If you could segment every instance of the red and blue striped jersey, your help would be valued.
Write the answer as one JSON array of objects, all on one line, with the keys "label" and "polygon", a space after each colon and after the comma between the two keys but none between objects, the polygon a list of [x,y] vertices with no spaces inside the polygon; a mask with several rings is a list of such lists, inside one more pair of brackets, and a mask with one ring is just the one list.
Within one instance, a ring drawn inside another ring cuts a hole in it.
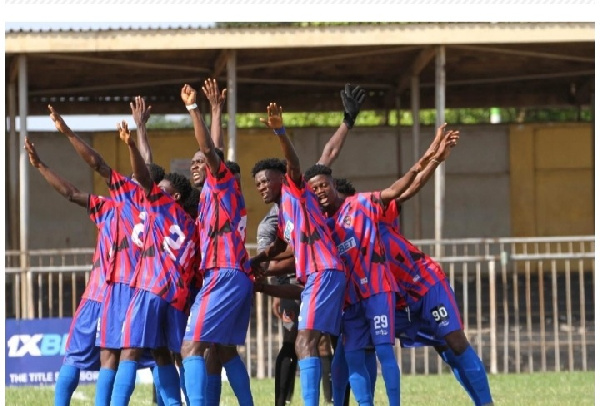
[{"label": "red and blue striped jersey", "polygon": [[352,304],[376,294],[386,292],[398,292],[398,287],[386,261],[385,252],[379,231],[378,223],[384,218],[384,212],[379,193],[359,193],[345,199],[344,203],[332,217],[328,219],[328,225],[333,231],[333,237],[339,253],[349,273],[350,280],[347,287],[346,298],[346,304]]},{"label": "red and blue striped jersey", "polygon": [[116,227],[118,215],[118,206],[114,200],[94,195],[89,195],[88,202],[88,213],[90,218],[95,224],[98,230],[96,246],[93,256],[93,264],[88,283],[83,294],[83,299],[98,301],[102,301],[106,287],[106,277],[114,263],[114,249],[113,244],[116,233]]},{"label": "red and blue striped jersey", "polygon": [[147,216],[142,253],[130,286],[151,292],[160,297],[178,310],[184,311],[188,302],[189,289],[196,271],[196,258],[198,254],[197,233],[194,221],[172,197],[164,193],[155,183],[147,198]]},{"label": "red and blue striped jersey", "polygon": [[130,179],[122,175],[116,171],[112,170],[110,175],[109,186],[110,195],[119,205],[119,214],[116,241],[115,265],[111,273],[107,276],[107,280],[112,283],[121,283],[130,284],[137,264],[141,256],[144,237],[143,234],[147,217],[146,199],[144,191],[141,187]]},{"label": "red and blue striped jersey", "polygon": [[237,269],[247,274],[251,273],[248,254],[245,247],[246,215],[245,202],[234,176],[221,160],[217,173],[213,175],[207,167],[205,184],[202,189],[198,211],[198,217],[197,221],[202,257],[199,268],[204,271],[216,268],[222,268]]},{"label": "red and blue striped jersey", "polygon": [[316,197],[313,192],[307,189],[303,178],[300,185],[296,186],[291,178],[286,174],[282,184],[278,223],[278,236],[292,246],[295,258],[296,276],[299,282],[304,283],[310,273],[328,270],[346,271],[338,255],[333,239]]},{"label": "red and blue striped jersey", "polygon": [[446,277],[440,265],[427,255],[421,251],[402,235],[398,226],[394,224],[394,219],[398,220],[399,208],[393,201],[386,211],[386,217],[379,223],[382,239],[385,246],[386,256],[392,272],[399,287],[399,293],[396,304],[396,308],[403,308],[413,304],[422,298],[429,288]]}]

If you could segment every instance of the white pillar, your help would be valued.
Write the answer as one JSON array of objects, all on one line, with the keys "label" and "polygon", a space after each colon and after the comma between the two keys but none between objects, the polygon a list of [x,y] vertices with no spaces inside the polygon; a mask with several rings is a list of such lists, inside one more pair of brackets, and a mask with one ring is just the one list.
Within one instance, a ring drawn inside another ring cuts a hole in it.
[{"label": "white pillar", "polygon": [[[410,82],[411,88],[410,92],[411,96],[411,108],[413,123],[412,129],[413,147],[413,162],[417,162],[420,157],[420,79],[419,75],[413,75]],[[421,206],[420,193],[416,193],[413,197],[414,214],[413,216],[414,220],[413,237],[415,239],[422,239]]]},{"label": "white pillar", "polygon": [[[25,277],[27,290],[22,297],[24,301],[23,313],[29,318],[34,318],[34,311],[32,285],[32,276],[28,269],[28,237],[29,215],[29,161],[27,153],[23,148],[20,148],[19,170],[20,174],[19,192],[20,202],[20,238],[21,268]],[[28,97],[27,62],[25,55],[20,55],[18,61],[19,89],[19,120],[20,124],[19,139],[19,146],[23,146],[27,135]]]},{"label": "white pillar", "polygon": [[230,50],[227,60],[227,96],[228,118],[228,143],[227,160],[236,161],[236,106],[237,102],[236,63],[236,54],[235,50]]},{"label": "white pillar", "polygon": [[7,92],[8,96],[9,127],[7,156],[9,160],[9,171],[8,175],[9,189],[9,217],[7,224],[9,231],[7,248],[14,250],[18,249],[19,243],[19,201],[18,197],[19,191],[19,167],[18,160],[19,152],[18,137],[16,131],[16,82],[11,80],[9,83]]},{"label": "white pillar", "polygon": [[[436,119],[436,128],[443,124],[445,120],[445,47],[441,45],[436,48],[435,69],[435,97]],[[439,242],[443,236],[444,203],[445,193],[445,165],[443,162],[435,172],[435,229],[434,236],[435,240]],[[441,255],[441,245],[436,242],[435,250],[435,254],[438,259]]]}]

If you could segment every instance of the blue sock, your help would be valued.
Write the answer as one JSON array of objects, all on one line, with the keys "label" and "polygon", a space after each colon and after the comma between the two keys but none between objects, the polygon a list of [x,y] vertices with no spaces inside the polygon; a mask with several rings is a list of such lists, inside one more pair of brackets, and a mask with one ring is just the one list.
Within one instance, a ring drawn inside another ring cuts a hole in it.
[{"label": "blue sock", "polygon": [[302,392],[302,396],[304,401],[304,405],[313,406],[318,406],[319,404],[321,370],[320,357],[308,357],[298,361],[298,365],[300,369],[300,379]]},{"label": "blue sock", "polygon": [[476,406],[486,405],[492,402],[491,393],[484,365],[479,357],[470,345],[469,345],[463,353],[455,356],[462,381],[466,388],[471,387],[473,391],[471,395],[474,401]]},{"label": "blue sock", "polygon": [[344,348],[340,339],[336,348],[335,349],[331,367],[331,375],[333,398],[334,406],[340,406],[344,404],[346,387],[348,383],[349,379],[348,365],[347,365],[344,352]]},{"label": "blue sock", "polygon": [[353,351],[346,351],[345,356],[348,365],[350,386],[355,397],[356,401],[359,405],[373,405],[373,399],[370,392],[370,387],[371,387],[369,374],[365,364],[365,350],[355,350]]},{"label": "blue sock", "polygon": [[185,369],[183,365],[183,363],[179,368],[180,388],[183,392],[183,395],[185,400],[186,406],[190,406],[190,402],[185,387]]},{"label": "blue sock", "polygon": [[115,377],[114,385],[111,400],[111,406],[127,406],[129,403],[132,392],[133,393],[135,386],[135,382],[137,367],[137,362],[125,360],[127,361],[120,361]]},{"label": "blue sock", "polygon": [[207,384],[206,399],[205,406],[218,406],[220,402],[221,388],[222,384],[221,375],[207,375]]},{"label": "blue sock", "polygon": [[189,406],[204,406],[205,397],[204,396],[207,386],[207,376],[205,362],[204,358],[200,356],[191,356],[183,359],[183,363],[185,370],[185,385],[187,394],[190,402]]},{"label": "blue sock", "polygon": [[382,373],[390,406],[400,406],[400,371],[397,363],[392,345],[388,344],[381,345],[377,345],[374,347],[382,369]]},{"label": "blue sock", "polygon": [[[156,395],[156,402],[157,406],[165,406],[165,404],[159,389],[156,385],[157,384],[154,384],[154,388]],[[154,375],[154,368],[152,368],[152,371]]]},{"label": "blue sock", "polygon": [[368,371],[370,379],[371,389],[371,395],[374,400],[374,396],[377,376],[377,360],[375,351],[370,351],[365,351],[365,359],[366,367]]},{"label": "blue sock", "polygon": [[456,358],[456,356],[451,349],[447,349],[444,351],[440,352],[440,356],[451,368],[454,375],[456,379],[466,391],[475,404],[475,391],[470,385],[466,385],[462,380],[460,367]]},{"label": "blue sock", "polygon": [[101,368],[99,372],[98,379],[96,383],[95,398],[95,406],[109,406],[115,380],[116,371],[108,368]]},{"label": "blue sock", "polygon": [[156,366],[153,371],[154,382],[166,406],[177,406],[181,405],[180,384],[180,379],[176,368],[174,364],[162,366]]},{"label": "blue sock", "polygon": [[231,386],[238,400],[239,406],[249,406],[253,405],[253,400],[250,388],[250,381],[248,373],[244,364],[239,355],[222,365],[224,367]]},{"label": "blue sock", "polygon": [[73,393],[78,385],[80,376],[80,369],[70,365],[63,364],[60,369],[58,378],[55,387],[55,406],[68,406],[70,402]]}]

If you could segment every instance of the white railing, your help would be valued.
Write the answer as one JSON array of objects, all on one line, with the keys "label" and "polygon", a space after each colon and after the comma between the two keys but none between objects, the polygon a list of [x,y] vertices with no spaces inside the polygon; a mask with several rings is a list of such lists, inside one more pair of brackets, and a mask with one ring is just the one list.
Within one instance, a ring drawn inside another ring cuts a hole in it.
[{"label": "white railing", "polygon": [[[579,237],[525,238],[430,240],[414,241],[426,253],[440,252],[438,260],[444,268],[455,291],[467,336],[491,373],[514,372],[593,370],[594,334],[594,270],[595,241],[593,236]],[[6,252],[6,313],[8,318],[68,317],[73,314],[89,277],[93,249],[82,249],[29,251],[28,255],[12,251]],[[246,345],[240,349],[253,376],[260,377],[273,377],[275,359],[282,343],[283,332],[281,324],[271,313],[272,298],[257,293]],[[397,349],[398,359],[404,373],[415,374],[441,373],[445,367],[432,348]],[[256,245],[249,245],[248,250],[253,253]]]}]

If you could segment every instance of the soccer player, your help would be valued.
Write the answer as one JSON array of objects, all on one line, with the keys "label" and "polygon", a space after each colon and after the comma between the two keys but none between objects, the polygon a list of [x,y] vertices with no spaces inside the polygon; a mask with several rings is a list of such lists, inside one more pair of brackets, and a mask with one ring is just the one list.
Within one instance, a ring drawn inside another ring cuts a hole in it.
[{"label": "soccer player", "polygon": [[135,177],[145,192],[147,213],[144,225],[144,238],[142,242],[142,255],[135,269],[131,285],[136,288],[126,313],[125,320],[122,328],[120,360],[112,395],[112,404],[117,405],[127,405],[135,385],[135,371],[144,349],[151,349],[156,362],[153,374],[156,387],[167,405],[181,405],[179,377],[170,352],[178,352],[183,336],[186,317],[184,311],[188,301],[189,288],[195,275],[194,265],[197,257],[197,237],[194,221],[182,208],[191,191],[188,179],[176,173],[167,174],[158,185],[154,183],[125,122],[119,127],[120,137],[128,147],[131,163]]},{"label": "soccer player", "polygon": [[[206,160],[205,184],[202,188],[197,221],[202,253],[200,268],[204,274],[203,285],[192,306],[181,351],[186,371],[186,387],[192,406],[203,405],[207,392],[207,372],[204,358],[205,350],[215,343],[219,359],[226,371],[233,390],[241,405],[253,405],[248,372],[235,347],[244,343],[249,321],[253,290],[247,253],[244,245],[245,223],[241,223],[245,204],[238,181],[219,156],[207,131],[196,103],[196,90],[186,84],[181,91],[181,97],[192,118],[196,140]],[[209,86],[216,87],[216,80],[206,80],[203,89],[206,95]],[[213,124],[218,113],[213,110]]]},{"label": "soccer player", "polygon": [[278,137],[286,159],[286,169],[274,167],[265,175],[265,179],[256,180],[257,188],[264,189],[273,182],[274,197],[280,206],[278,239],[265,250],[252,259],[253,269],[259,270],[259,264],[275,257],[286,249],[287,243],[291,245],[294,252],[296,263],[296,276],[299,282],[304,284],[300,309],[298,333],[295,345],[300,369],[300,378],[304,403],[308,405],[319,405],[319,383],[321,372],[318,345],[321,333],[339,335],[345,280],[345,270],[335,250],[330,232],[321,213],[315,197],[306,187],[300,167],[300,163],[293,146],[286,135],[282,117],[282,109],[274,102],[267,107],[267,119],[260,118]]},{"label": "soccer player", "polygon": [[95,346],[96,332],[96,327],[100,314],[101,304],[106,290],[105,279],[107,271],[113,264],[114,259],[113,244],[115,240],[116,226],[118,215],[117,205],[113,200],[94,195],[81,192],[74,186],[47,167],[40,159],[33,143],[26,137],[24,146],[29,156],[29,160],[31,164],[57,192],[70,201],[87,209],[90,219],[95,223],[98,229],[96,248],[93,257],[93,264],[88,283],[78,307],[73,317],[65,350],[65,357],[55,386],[55,406],[62,406],[69,405],[73,393],[78,385],[81,370],[100,370],[100,349]]},{"label": "soccer player", "polygon": [[[95,405],[109,405],[119,358],[120,342],[120,334],[126,309],[132,297],[133,289],[129,286],[134,269],[141,253],[140,244],[145,216],[145,209],[143,209],[143,192],[136,183],[110,168],[101,155],[74,133],[55,109],[49,104],[50,116],[58,131],[64,134],[77,152],[87,164],[104,178],[108,184],[111,198],[118,204],[119,208],[115,238],[114,266],[109,269],[106,274],[107,290],[103,298],[101,313],[98,321],[95,345],[100,346],[101,367],[96,385]],[[164,170],[159,165],[149,164],[148,167],[155,182],[159,182],[164,175]],[[154,362],[150,354],[146,353],[140,364],[141,368],[152,367]]]},{"label": "soccer player", "polygon": [[399,383],[400,373],[393,350],[394,338],[394,314],[396,295],[398,287],[386,261],[385,254],[378,227],[390,202],[400,196],[429,160],[432,156],[423,156],[408,172],[389,187],[379,192],[362,193],[343,199],[336,193],[330,169],[321,165],[315,165],[306,171],[305,176],[328,217],[328,225],[333,229],[333,236],[339,252],[350,273],[350,281],[348,285],[344,314],[343,331],[345,355],[350,373],[350,383],[358,404],[372,404],[370,379],[365,364],[365,349],[370,343],[374,344],[376,353],[381,365],[388,398],[391,405],[400,405],[400,388]]},{"label": "soccer player", "polygon": [[439,128],[429,151],[435,151],[433,157],[425,168],[415,179],[410,186],[401,196],[390,203],[384,220],[380,222],[380,229],[385,246],[387,259],[399,285],[400,291],[395,320],[395,334],[404,348],[427,345],[433,346],[441,357],[451,368],[456,378],[466,390],[476,406],[493,404],[491,393],[484,365],[466,338],[453,289],[440,265],[406,239],[395,222],[398,218],[400,209],[399,205],[413,196],[427,181],[440,163],[446,160],[458,138],[458,131],[445,132],[445,124]]}]

